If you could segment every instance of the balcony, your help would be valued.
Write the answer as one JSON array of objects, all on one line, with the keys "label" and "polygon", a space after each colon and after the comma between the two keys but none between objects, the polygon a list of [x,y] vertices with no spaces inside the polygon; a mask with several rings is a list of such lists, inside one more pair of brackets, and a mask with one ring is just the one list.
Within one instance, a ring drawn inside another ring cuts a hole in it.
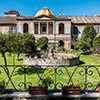
[{"label": "balcony", "polygon": [[46,95],[29,95],[28,92],[15,92],[12,94],[6,94],[0,95],[0,100],[99,100],[100,98],[100,94],[98,93],[94,93],[96,92],[89,93],[78,95],[64,95],[64,97],[61,93],[57,93]]},{"label": "balcony", "polygon": [[[100,95],[98,92],[98,83],[100,79],[100,66],[92,66],[86,65],[82,66],[70,67],[63,65],[58,66],[56,65],[50,66],[44,65],[40,66],[36,65],[34,66],[18,65],[14,66],[8,65],[9,73],[5,70],[5,66],[1,65],[0,66],[0,79],[6,80],[7,84],[6,83],[6,88],[4,94],[0,95],[0,100],[4,99],[5,100],[55,100],[53,99],[60,100],[66,100],[64,99],[73,100],[93,100],[98,100],[100,99]],[[54,83],[50,86],[48,91],[48,95],[30,95],[28,92],[28,86],[31,85],[35,85],[40,83],[42,75],[46,72],[44,71],[48,71],[52,76],[54,80]],[[61,87],[63,83],[67,85],[71,83],[75,83],[77,81],[75,80],[80,80],[83,84],[83,89],[81,94],[79,95],[62,95]],[[45,68],[42,67],[45,66]]]}]

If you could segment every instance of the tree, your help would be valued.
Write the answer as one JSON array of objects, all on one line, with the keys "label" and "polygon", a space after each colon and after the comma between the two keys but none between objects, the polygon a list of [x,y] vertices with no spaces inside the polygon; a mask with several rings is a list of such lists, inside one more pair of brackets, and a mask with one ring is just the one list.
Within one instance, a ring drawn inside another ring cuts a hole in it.
[{"label": "tree", "polygon": [[[2,56],[4,59],[5,69],[7,67],[7,63],[6,56],[5,57],[6,52],[10,52],[11,51],[9,38],[8,35],[9,34],[4,34],[0,33],[0,52],[2,55]],[[7,69],[6,69],[7,71],[9,70]]]},{"label": "tree", "polygon": [[93,41],[93,46],[96,53],[100,53],[100,35],[99,35],[95,37]]},{"label": "tree", "polygon": [[[7,68],[7,63],[6,52],[12,52],[13,49],[12,44],[15,43],[10,41],[14,39],[13,34],[4,34],[0,33],[0,54],[1,52],[3,59],[4,57],[4,66],[2,66],[6,73],[9,79],[9,80],[13,86],[14,88],[14,85],[10,76],[8,66]],[[11,37],[10,38],[10,36],[11,36]]]},{"label": "tree", "polygon": [[26,33],[22,35],[19,33],[12,33],[8,32],[10,33],[4,34],[0,33],[0,54],[1,52],[3,59],[4,57],[4,66],[2,66],[6,73],[9,79],[9,80],[13,86],[15,89],[15,87],[12,80],[10,76],[9,70],[7,66],[7,63],[6,52],[14,53],[18,53],[18,54],[23,52],[28,53],[33,53],[33,50],[34,52],[36,48],[35,47],[35,38],[32,34]]},{"label": "tree", "polygon": [[79,41],[76,43],[75,48],[82,50],[85,54],[86,53],[89,51],[90,51],[90,50],[93,46],[93,39],[95,38],[96,34],[96,32],[94,28],[93,24],[90,24],[86,25],[86,26],[83,31],[82,35]]},{"label": "tree", "polygon": [[26,53],[30,54],[34,54],[32,53],[36,52],[35,40],[35,36],[34,38],[33,34],[27,33],[23,33],[23,44],[22,42],[23,46],[23,53],[24,53],[28,54]]},{"label": "tree", "polygon": [[23,51],[23,34],[19,33],[15,32],[17,33],[9,33],[9,37],[12,39],[10,39],[11,47],[12,50],[10,51],[15,54],[16,52],[17,56],[17,60],[19,60],[19,56]]},{"label": "tree", "polygon": [[42,50],[46,50],[48,46],[48,38],[43,36],[44,37],[39,38],[36,43],[37,47],[38,47]]},{"label": "tree", "polygon": [[16,50],[17,56],[17,60],[19,60],[19,57],[22,52],[23,54],[23,43],[22,45],[23,41],[22,37],[23,39],[23,34],[19,33],[15,33],[16,43]]}]

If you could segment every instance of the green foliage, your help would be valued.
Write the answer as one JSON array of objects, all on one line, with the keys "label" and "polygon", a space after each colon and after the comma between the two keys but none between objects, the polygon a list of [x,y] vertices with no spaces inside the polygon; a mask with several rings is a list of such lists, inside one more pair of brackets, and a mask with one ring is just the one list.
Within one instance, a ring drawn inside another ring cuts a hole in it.
[{"label": "green foliage", "polygon": [[[83,31],[83,35],[82,36],[83,40],[86,40],[86,38],[91,38],[89,39],[93,40],[96,35],[96,30],[95,32],[94,25],[92,24],[87,24]],[[93,41],[91,41],[91,42],[92,42]]]},{"label": "green foliage", "polygon": [[17,75],[22,75],[26,74],[29,75],[37,73],[39,73],[39,74],[44,72],[44,69],[40,68],[35,69],[31,67],[27,68],[26,66],[26,68],[24,67],[22,68],[20,68],[14,72],[14,76]]},{"label": "green foliage", "polygon": [[19,33],[15,32],[17,33],[9,33],[10,41],[11,46],[10,46],[12,50],[12,53],[16,53],[18,55],[18,59],[19,59],[19,55],[23,52],[23,34]]},{"label": "green foliage", "polygon": [[79,40],[75,45],[75,49],[77,49],[81,50],[85,53],[87,53],[90,48],[90,46],[87,38],[87,41]]},{"label": "green foliage", "polygon": [[4,57],[4,63],[7,71],[8,71],[7,66],[7,61],[5,53],[8,52],[12,52],[13,48],[12,50],[13,47],[12,46],[13,42],[11,42],[12,38],[13,40],[13,35],[11,35],[12,37],[10,37],[10,32],[9,34],[4,34],[0,33],[0,54],[1,52],[3,59]]},{"label": "green foliage", "polygon": [[93,25],[91,24],[90,24],[86,25],[86,27],[84,29],[81,37],[80,40],[77,41],[75,45],[75,48],[81,50],[85,53],[87,53],[91,48],[92,46],[93,48],[93,39],[95,38],[96,34],[96,32]]},{"label": "green foliage", "polygon": [[48,46],[48,38],[43,36],[44,37],[39,38],[36,43],[37,47],[38,47],[42,50],[46,50]]},{"label": "green foliage", "polygon": [[9,39],[8,34],[4,34],[0,33],[0,50],[1,54],[5,54],[3,53],[11,51],[10,48],[11,50],[10,46],[10,42]]},{"label": "green foliage", "polygon": [[45,72],[42,77],[41,84],[42,82],[41,86],[46,87],[47,87],[54,83],[54,81],[51,75],[47,72]]},{"label": "green foliage", "polygon": [[33,34],[28,33],[24,33],[23,36],[23,53],[30,53],[31,54],[35,52],[36,51],[35,40],[35,36],[34,38]]},{"label": "green foliage", "polygon": [[22,42],[23,44],[22,39],[23,41],[22,34],[20,33],[12,33],[8,32],[10,33],[4,34],[0,33],[0,54],[1,52],[3,59],[4,57],[4,63],[7,70],[8,70],[7,67],[7,63],[6,54],[7,52],[14,53],[15,55],[15,53],[19,56],[23,51],[23,46]]},{"label": "green foliage", "polygon": [[95,37],[93,41],[93,46],[96,53],[100,53],[100,35],[99,35]]},{"label": "green foliage", "polygon": [[59,48],[58,46],[58,51],[62,52],[66,51],[65,50],[64,46],[60,46]]},{"label": "green foliage", "polygon": [[79,54],[79,51],[77,50],[73,50],[75,49],[67,51],[67,53],[75,54]]}]

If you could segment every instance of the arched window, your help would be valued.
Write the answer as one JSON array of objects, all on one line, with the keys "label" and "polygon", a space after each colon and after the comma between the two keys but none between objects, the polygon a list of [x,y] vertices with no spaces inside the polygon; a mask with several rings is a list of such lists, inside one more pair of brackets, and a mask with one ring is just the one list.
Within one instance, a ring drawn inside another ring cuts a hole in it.
[{"label": "arched window", "polygon": [[23,25],[23,33],[27,33],[28,31],[28,25],[29,24],[25,23]]},{"label": "arched window", "polygon": [[64,47],[64,42],[65,41],[61,40],[59,42],[59,47],[62,46]]},{"label": "arched window", "polygon": [[64,34],[64,25],[65,24],[61,23],[59,25],[59,34]]}]

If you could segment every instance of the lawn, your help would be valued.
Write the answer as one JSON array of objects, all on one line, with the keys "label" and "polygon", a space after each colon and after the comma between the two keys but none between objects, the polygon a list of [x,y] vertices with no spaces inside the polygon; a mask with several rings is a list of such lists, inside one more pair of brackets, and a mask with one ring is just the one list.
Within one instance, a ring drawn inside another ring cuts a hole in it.
[{"label": "lawn", "polygon": [[[15,55],[13,54],[12,54],[6,53],[7,60],[7,64],[10,65],[22,65],[23,64],[23,60],[22,59],[24,55],[22,53],[19,58],[20,60],[18,62],[17,57],[16,53]],[[0,55],[0,65],[4,65],[4,60],[1,54]]]},{"label": "lawn", "polygon": [[[80,75],[80,73],[78,73],[83,71],[84,74],[84,68],[80,67],[82,68],[79,67],[79,68],[72,66],[74,67],[63,68],[61,67],[55,70],[52,68],[47,69],[46,71],[50,71],[50,73],[51,73],[54,80],[55,80],[55,84],[59,83],[57,86],[58,87],[62,86],[60,85],[60,82],[64,84],[67,84],[70,79],[69,74],[70,76],[72,75],[71,81],[76,83],[77,80],[79,80],[83,83],[85,83],[85,75]],[[17,70],[18,72],[19,67],[15,68],[15,71],[13,66],[12,66],[10,68],[9,66],[10,75],[13,71],[13,73],[11,77],[14,83],[17,88],[22,89],[22,87],[24,86],[22,83],[22,82],[26,81],[27,82],[31,82],[32,84],[37,85],[37,84],[39,80],[39,78],[37,74],[36,73],[28,74],[24,75],[26,74],[21,75],[20,74],[16,74]],[[81,53],[80,58],[81,62],[84,62],[83,66],[84,65],[100,65],[100,55],[82,55]],[[93,88],[95,88],[99,80],[97,79],[100,79],[100,66],[98,66],[99,74],[97,70],[97,69],[93,67],[91,68],[89,68],[88,73],[90,73],[86,76],[88,76],[87,81],[88,82],[94,83],[93,84]],[[9,55],[7,52],[6,56],[7,54],[7,63],[8,65],[12,65],[15,63],[15,65],[22,65],[23,63],[23,61],[22,60],[18,61],[17,62],[17,58],[16,54],[14,58],[14,55]],[[2,79],[6,81],[7,82],[8,80],[7,76],[3,69],[0,66],[0,72],[1,70],[0,76],[0,80],[2,80]],[[0,63],[1,65],[4,64],[3,61],[3,59],[1,55],[0,56]],[[8,84],[7,88],[12,88],[12,86],[10,82],[9,81],[9,86]],[[20,59],[22,59],[23,55],[22,56],[21,54]],[[41,76],[41,72],[39,75]],[[19,88],[19,84],[21,87],[22,86],[21,88],[20,86]],[[26,78],[26,80],[25,80],[25,76]],[[55,74],[53,73],[56,72]],[[13,62],[14,60],[15,62]],[[92,72],[93,70],[93,74]],[[28,83],[27,84],[28,86]],[[54,86],[53,87],[54,89]]]},{"label": "lawn", "polygon": [[100,54],[98,55],[94,54],[96,55],[93,54],[91,55],[80,55],[80,59],[83,63],[84,62],[85,65],[100,65]]}]

